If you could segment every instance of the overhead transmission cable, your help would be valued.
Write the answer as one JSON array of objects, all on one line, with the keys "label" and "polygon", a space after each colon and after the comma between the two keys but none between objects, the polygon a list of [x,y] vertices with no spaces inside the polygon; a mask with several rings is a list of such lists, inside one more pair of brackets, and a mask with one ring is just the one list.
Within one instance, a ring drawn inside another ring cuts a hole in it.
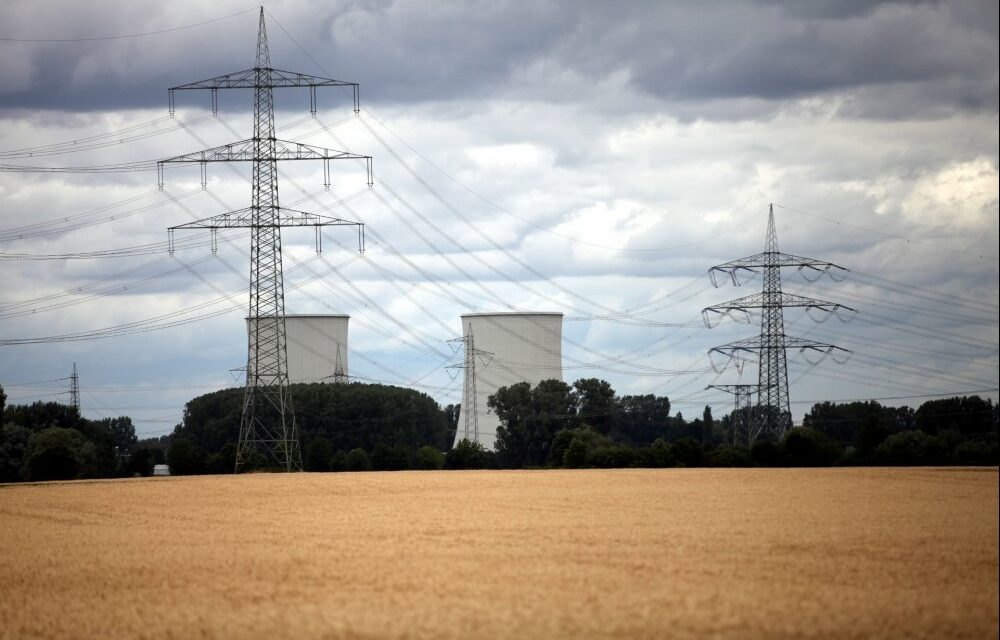
[{"label": "overhead transmission cable", "polygon": [[88,37],[70,38],[34,38],[12,37],[0,37],[0,42],[23,43],[64,43],[105,41],[127,39],[159,35],[186,30],[234,18],[250,12],[258,12],[258,5],[232,14],[183,25],[141,32]]}]

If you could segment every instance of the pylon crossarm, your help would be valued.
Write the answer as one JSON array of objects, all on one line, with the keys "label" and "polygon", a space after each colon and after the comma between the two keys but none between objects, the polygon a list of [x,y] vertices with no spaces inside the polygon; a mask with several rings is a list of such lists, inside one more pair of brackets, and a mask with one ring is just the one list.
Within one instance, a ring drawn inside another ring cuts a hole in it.
[{"label": "pylon crossarm", "polygon": [[[741,351],[754,352],[773,349],[774,345],[766,344],[758,335],[750,338],[746,338],[715,347],[710,350],[725,353]],[[784,335],[782,339],[784,349],[791,349],[824,351],[832,349],[847,352],[848,350],[830,344]]]},{"label": "pylon crossarm", "polygon": [[336,218],[328,216],[281,207],[277,207],[277,216],[274,220],[269,219],[265,222],[255,221],[253,207],[242,209],[225,213],[171,227],[167,230],[194,229],[256,228],[308,226],[363,226],[363,223]]},{"label": "pylon crossarm", "polygon": [[710,271],[731,272],[737,270],[755,271],[767,267],[796,267],[800,269],[809,269],[820,272],[835,270],[847,272],[845,268],[830,262],[779,252],[763,252],[711,267]]},{"label": "pylon crossarm", "polygon": [[727,275],[734,286],[739,286],[742,284],[739,279],[739,271],[745,271],[752,274],[758,272],[755,268],[738,265],[729,266],[727,265],[717,265],[708,270],[711,282],[714,287],[718,288],[717,272]]},{"label": "pylon crossarm", "polygon": [[[703,321],[706,327],[711,328],[720,324],[724,318],[729,317],[738,323],[749,324],[751,320],[750,314],[746,309],[734,307],[727,307],[723,305],[716,305],[702,310],[702,315]],[[713,319],[717,321],[713,324]]]},{"label": "pylon crossarm", "polygon": [[[707,307],[702,310],[702,315],[706,325],[712,328],[711,319],[715,318],[731,317],[738,322],[742,321],[749,322],[750,318],[749,309],[765,309],[779,307],[789,308],[794,307],[805,308],[810,315],[815,320],[811,312],[820,311],[827,315],[832,314],[843,320],[846,316],[840,315],[844,312],[856,313],[855,309],[840,304],[787,293],[781,291],[779,294],[766,296],[761,293],[757,293],[741,297],[731,301]],[[742,313],[744,320],[736,316],[737,313]]]},{"label": "pylon crossarm", "polygon": [[206,186],[205,164],[211,162],[216,162],[290,160],[324,160],[324,185],[330,187],[330,177],[329,160],[364,160],[366,165],[367,181],[368,186],[373,186],[372,157],[349,152],[319,147],[302,143],[277,139],[274,140],[274,153],[266,158],[260,158],[257,143],[253,138],[204,150],[177,156],[157,162],[158,176],[158,185],[162,189],[164,184],[163,173],[164,165],[178,163],[200,163],[202,167],[202,186]]},{"label": "pylon crossarm", "polygon": [[743,384],[710,384],[704,389],[713,389],[722,391],[733,394],[745,393],[754,389],[759,385]]},{"label": "pylon crossarm", "polygon": [[256,158],[255,153],[255,142],[253,138],[196,152],[181,155],[158,161],[158,164],[173,163],[220,162],[265,160],[318,160],[363,159],[370,160],[372,156],[367,156],[344,151],[328,149],[302,143],[277,139],[275,141],[275,155],[271,158]]},{"label": "pylon crossarm", "polygon": [[[169,91],[208,89],[253,89],[258,88],[257,80],[259,68],[252,68],[168,88]],[[273,88],[317,87],[324,86],[349,86],[358,87],[358,83],[343,81],[317,76],[267,67],[263,70],[270,74],[270,83],[266,86]]]},{"label": "pylon crossarm", "polygon": [[[323,77],[271,68],[266,65],[210,78],[169,88],[168,93],[169,112],[173,116],[175,109],[175,92],[183,90],[202,90],[207,89],[213,91],[213,113],[217,113],[218,107],[216,93],[219,89],[262,89],[285,88],[310,88],[310,111],[313,115],[317,112],[316,101],[316,87],[351,87],[353,96],[353,105],[355,114],[360,113],[359,83],[343,81]],[[263,84],[261,78],[267,78]]]}]

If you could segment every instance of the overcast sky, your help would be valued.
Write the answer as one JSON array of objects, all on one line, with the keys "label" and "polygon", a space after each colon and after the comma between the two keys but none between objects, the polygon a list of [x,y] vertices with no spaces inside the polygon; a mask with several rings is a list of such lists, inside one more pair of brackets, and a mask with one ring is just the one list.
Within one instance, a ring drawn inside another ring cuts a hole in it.
[{"label": "overcast sky", "polygon": [[[279,137],[373,156],[376,185],[368,191],[361,166],[336,161],[330,191],[323,188],[322,166],[282,166],[281,203],[367,223],[367,251],[359,258],[349,229],[327,230],[322,255],[315,255],[311,229],[284,233],[287,313],[350,313],[350,374],[391,384],[415,385],[445,404],[460,401],[460,381],[448,377],[461,312],[516,309],[565,312],[564,379],[607,378],[620,394],[664,394],[690,419],[709,403],[717,417],[731,410],[732,398],[705,385],[756,382],[755,365],[713,371],[708,348],[757,333],[757,324],[698,325],[701,308],[759,291],[760,279],[711,287],[710,266],[762,251],[769,203],[774,203],[779,244],[785,252],[834,262],[850,270],[842,282],[783,273],[785,291],[849,305],[859,312],[849,323],[786,310],[786,334],[842,346],[854,352],[844,364],[789,351],[789,379],[796,422],[814,401],[878,398],[887,404],[917,406],[926,396],[977,391],[996,400],[998,379],[998,17],[995,2],[745,2],[434,2],[275,2],[266,6],[273,67],[360,83],[362,111],[356,118],[344,91],[320,89],[318,117],[310,119],[308,91],[275,91]],[[0,379],[12,403],[68,399],[66,377],[77,362],[85,417],[132,415],[142,435],[168,434],[194,395],[236,384],[229,370],[244,366],[248,238],[231,232],[213,256],[204,233],[185,232],[173,257],[155,243],[165,243],[167,227],[249,205],[248,168],[210,165],[204,191],[197,167],[168,170],[161,193],[155,171],[47,173],[9,171],[14,167],[91,167],[152,161],[251,136],[250,92],[221,92],[218,118],[206,92],[178,92],[176,119],[167,118],[167,88],[254,66],[258,8],[236,2],[5,2],[0,5],[0,166],[0,341]],[[66,336],[152,319],[137,334],[66,342]],[[95,258],[80,254],[127,249],[138,255]]]}]

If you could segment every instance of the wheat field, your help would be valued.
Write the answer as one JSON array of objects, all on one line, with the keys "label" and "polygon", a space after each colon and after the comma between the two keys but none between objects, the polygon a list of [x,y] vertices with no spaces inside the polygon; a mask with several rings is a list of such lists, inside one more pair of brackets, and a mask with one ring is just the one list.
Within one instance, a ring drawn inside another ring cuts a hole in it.
[{"label": "wheat field", "polygon": [[0,486],[0,638],[29,638],[996,638],[998,634],[998,473],[995,469],[718,469],[426,472],[218,476]]}]

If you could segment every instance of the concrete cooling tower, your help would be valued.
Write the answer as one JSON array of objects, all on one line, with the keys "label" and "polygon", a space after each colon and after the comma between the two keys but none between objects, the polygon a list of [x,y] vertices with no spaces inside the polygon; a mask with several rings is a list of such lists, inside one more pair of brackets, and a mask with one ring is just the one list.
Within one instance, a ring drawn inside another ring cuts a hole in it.
[{"label": "concrete cooling tower", "polygon": [[[289,383],[335,382],[347,380],[348,371],[348,315],[285,315]],[[249,317],[247,324],[249,332],[257,319]]]},{"label": "concrete cooling tower", "polygon": [[480,313],[461,315],[465,352],[463,398],[455,443],[464,438],[478,442],[489,449],[494,447],[499,420],[488,406],[488,397],[502,387],[525,381],[533,386],[545,379],[562,379],[561,347],[562,313],[551,312]]}]

